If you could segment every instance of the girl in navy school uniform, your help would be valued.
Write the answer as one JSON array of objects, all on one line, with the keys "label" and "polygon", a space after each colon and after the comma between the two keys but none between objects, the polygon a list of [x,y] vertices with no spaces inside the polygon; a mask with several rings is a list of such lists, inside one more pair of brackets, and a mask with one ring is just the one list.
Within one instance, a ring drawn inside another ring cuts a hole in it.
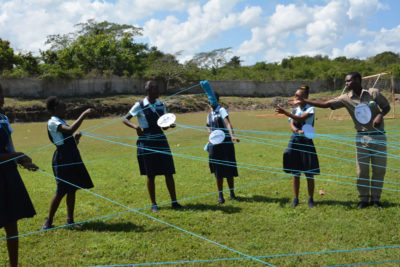
[{"label": "girl in navy school uniform", "polygon": [[[238,172],[237,170],[234,146],[233,141],[240,142],[240,139],[234,136],[233,128],[230,122],[227,110],[219,105],[211,107],[212,109],[207,118],[207,128],[209,133],[215,130],[222,130],[225,134],[225,138],[221,144],[213,144],[209,143],[207,147],[209,154],[209,162],[210,172],[215,174],[217,186],[219,193],[218,204],[222,204],[226,202],[223,195],[223,178],[227,178],[228,185],[230,190],[230,197],[233,201],[237,199],[234,192],[234,177],[238,177]],[[219,100],[219,95],[215,93],[218,102]]]},{"label": "girl in navy school uniform", "polygon": [[[15,152],[11,137],[12,129],[9,122],[2,109],[4,102],[4,97],[2,88],[0,83],[0,228],[4,227],[6,232],[7,240],[7,244],[10,263],[10,266],[18,266],[18,238],[11,238],[19,235],[18,234],[17,220],[24,218],[32,218],[36,213],[26,189],[17,169],[17,164],[31,171],[36,171],[38,168],[29,157],[20,152]],[[13,161],[12,159],[19,157]]]},{"label": "girl in navy school uniform", "polygon": [[[151,199],[153,212],[158,212],[158,207],[156,202],[155,189],[155,175],[164,175],[166,183],[171,199],[173,209],[178,209],[182,207],[176,200],[175,184],[173,176],[175,169],[173,160],[168,142],[163,132],[166,128],[160,128],[157,124],[157,119],[167,112],[165,104],[157,100],[159,93],[158,84],[154,81],[148,81],[144,84],[147,95],[145,99],[136,103],[125,117],[123,123],[129,127],[135,129],[139,137],[137,141],[137,157],[141,175],[147,175],[147,187]],[[129,120],[133,117],[137,117],[139,125],[134,124]]]},{"label": "girl in navy school uniform", "polygon": [[[76,191],[80,188],[92,188],[93,184],[80,155],[77,145],[81,136],[80,132],[73,134],[80,126],[85,118],[89,115],[93,113],[92,109],[85,110],[74,123],[70,126],[64,121],[66,113],[66,104],[54,96],[50,96],[46,102],[46,107],[52,116],[49,120],[47,125],[48,135],[51,142],[56,145],[56,150],[53,156],[52,164],[53,168],[54,176],[63,180],[56,179],[57,189],[50,206],[49,215],[41,229],[47,229],[52,228],[53,219],[56,212],[62,199],[66,194],[67,214],[67,224],[74,224],[74,212],[76,195]],[[76,225],[74,227],[80,227]],[[67,181],[68,183],[62,181]]]},{"label": "girl in navy school uniform", "polygon": [[[309,200],[308,198],[308,204],[310,208],[315,207],[315,203],[313,199],[314,191],[314,181],[313,176],[319,174],[319,163],[315,147],[312,140],[305,137],[302,128],[304,124],[314,125],[315,112],[313,107],[307,104],[300,105],[291,113],[283,109],[278,105],[276,108],[276,112],[288,116],[290,119],[290,123],[293,134],[290,139],[288,147],[284,153],[283,160],[284,171],[287,173],[293,173],[293,183],[294,199],[291,205],[292,207],[296,207],[299,203],[298,194],[299,196],[300,176],[303,171],[307,179]],[[309,87],[305,85],[295,92],[295,99],[304,98],[308,98],[309,92]]]}]

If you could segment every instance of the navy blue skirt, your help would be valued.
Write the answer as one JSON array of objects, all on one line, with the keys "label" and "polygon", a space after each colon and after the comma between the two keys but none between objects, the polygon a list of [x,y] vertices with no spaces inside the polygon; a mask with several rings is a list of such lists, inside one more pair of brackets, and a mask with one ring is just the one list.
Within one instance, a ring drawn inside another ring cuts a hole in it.
[{"label": "navy blue skirt", "polygon": [[67,193],[76,191],[80,188],[84,188],[86,189],[91,188],[94,186],[87,170],[84,164],[80,155],[79,151],[76,146],[72,146],[67,143],[58,147],[54,154],[52,162],[53,168],[54,176],[63,180],[56,179],[57,187],[56,194],[62,195]]},{"label": "navy blue skirt", "polygon": [[210,143],[208,146],[209,158],[209,162],[210,172],[214,174],[216,178],[228,178],[237,177],[238,175],[237,167],[236,162],[234,145],[232,142],[230,137],[226,137],[224,142],[220,144],[214,145]]},{"label": "navy blue skirt", "polygon": [[175,174],[175,169],[173,159],[169,145],[165,135],[164,134],[160,128],[160,130],[154,129],[152,130],[148,129],[144,129],[144,136],[140,136],[137,142],[137,157],[141,176],[142,175],[146,175],[150,177],[153,177],[157,175],[164,175]]},{"label": "navy blue skirt", "polygon": [[33,217],[36,213],[27,191],[21,178],[14,162],[11,163],[1,164],[0,171],[0,228],[3,227],[20,219]]},{"label": "navy blue skirt", "polygon": [[305,137],[297,134],[293,134],[290,139],[288,147],[285,151],[283,155],[283,167],[285,172],[288,173],[299,174],[303,172],[304,173],[308,171],[310,175],[318,175],[320,172],[319,167],[319,163],[318,158],[314,144],[312,140]]}]

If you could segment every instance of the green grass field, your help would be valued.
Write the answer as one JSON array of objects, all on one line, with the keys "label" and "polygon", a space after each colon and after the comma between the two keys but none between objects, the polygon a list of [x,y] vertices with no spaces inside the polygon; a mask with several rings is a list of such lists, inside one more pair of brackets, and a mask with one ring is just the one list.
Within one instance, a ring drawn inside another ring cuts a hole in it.
[{"label": "green grass field", "polygon": [[[252,164],[239,169],[239,176],[235,181],[240,201],[229,201],[227,192],[225,205],[217,205],[217,191],[214,177],[209,172],[206,153],[203,149],[208,137],[206,132],[180,127],[169,131],[168,138],[174,157],[176,169],[175,179],[178,198],[185,209],[181,211],[173,211],[168,203],[157,212],[152,214],[144,177],[140,176],[136,159],[135,139],[136,133],[114,118],[85,121],[80,129],[107,123],[91,133],[119,137],[111,140],[132,145],[128,146],[84,136],[81,140],[80,151],[95,185],[91,192],[109,198],[114,203],[82,190],[77,194],[75,221],[82,221],[103,217],[83,224],[82,230],[62,228],[20,237],[20,263],[24,266],[63,266],[118,265],[146,263],[215,260],[185,264],[189,266],[255,266],[263,264],[253,259],[245,259],[244,254],[251,256],[282,255],[259,259],[275,266],[319,266],[400,260],[400,247],[394,248],[302,255],[291,255],[301,253],[346,250],[400,245],[399,227],[400,215],[400,184],[385,184],[385,188],[399,191],[384,190],[382,196],[384,207],[381,211],[372,207],[362,210],[356,209],[358,193],[355,184],[356,173],[354,140],[345,141],[341,144],[319,136],[314,140],[319,156],[322,175],[315,178],[332,181],[317,180],[315,198],[317,208],[308,209],[306,183],[303,179],[300,190],[300,205],[295,209],[289,207],[292,200],[292,179],[282,171],[282,156],[289,139],[289,127],[286,117],[275,116],[272,111],[230,112],[231,121],[235,129],[263,131],[268,133],[262,134],[250,134],[244,131],[237,131],[243,140],[235,146],[238,163]],[[46,131],[46,123],[13,124],[13,137],[17,151],[29,152],[34,161],[42,170],[52,174],[51,163],[54,146],[49,143]],[[48,212],[50,201],[56,189],[54,178],[39,172],[33,173],[19,169],[37,212],[34,218],[19,221],[19,233],[24,234],[38,231],[43,223]],[[328,121],[329,111],[317,109],[316,130],[318,134],[338,135],[355,133],[352,122],[348,119]],[[399,155],[398,131],[399,125],[396,119],[387,119],[385,123],[390,144],[388,153]],[[206,113],[177,114],[177,125],[205,126]],[[400,183],[398,159],[389,156],[386,181]],[[157,203],[162,204],[170,201],[163,177],[157,177]],[[55,217],[54,226],[62,226],[66,220],[66,207],[63,201]],[[5,240],[0,244],[0,265],[8,262]],[[152,218],[136,212],[131,209],[138,209]],[[400,263],[391,262],[386,266],[396,266]],[[320,189],[325,190],[325,195],[317,194]],[[335,115],[345,114],[345,111],[337,111]],[[191,155],[202,159],[188,159]],[[276,169],[261,168],[262,165]],[[128,206],[130,210],[116,203]]]}]

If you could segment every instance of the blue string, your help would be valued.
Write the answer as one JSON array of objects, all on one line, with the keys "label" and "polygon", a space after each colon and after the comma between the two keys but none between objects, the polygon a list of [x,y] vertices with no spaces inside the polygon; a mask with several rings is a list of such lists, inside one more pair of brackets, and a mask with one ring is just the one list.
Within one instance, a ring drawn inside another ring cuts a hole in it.
[{"label": "blue string", "polygon": [[54,178],[65,183],[66,183],[79,189],[81,189],[93,195],[108,201],[112,203],[125,208],[129,210],[161,223],[171,227],[188,234],[203,240],[221,247],[241,255],[259,262],[270,266],[275,266],[273,265],[268,263],[259,259],[258,259],[234,249],[227,246],[221,244],[209,239],[179,227],[157,218],[142,212],[137,209],[132,208],[106,197],[98,194],[90,190],[80,187],[60,178],[56,177],[53,175],[45,171],[39,169],[38,171],[46,175]]},{"label": "blue string", "polygon": [[[168,152],[166,151],[156,150],[148,148],[143,147],[142,149],[159,153],[163,154],[172,155],[184,158],[197,160],[205,162],[212,162],[218,164],[229,166],[235,166],[237,165],[232,163],[230,164],[225,164],[229,161],[225,161],[205,158],[188,155]],[[137,148],[137,146],[129,144],[119,142],[98,137],[90,136],[92,135],[85,133],[81,133],[84,135],[97,139],[117,144],[130,147]],[[268,171],[268,170],[253,168],[242,166],[240,165],[251,165],[253,164],[237,163],[238,167],[246,169],[264,172],[271,173],[280,174],[281,172]],[[382,189],[385,190],[398,192],[400,190],[382,187],[378,187],[370,185],[357,185],[362,187]],[[327,179],[315,178],[314,176],[313,180],[318,180],[339,183],[349,185],[353,185],[355,184],[345,182],[337,181]],[[344,161],[351,161],[343,158],[337,158]],[[272,167],[262,166],[264,168],[270,168]],[[298,170],[292,170],[290,171],[298,172]],[[307,172],[312,173],[312,171],[304,171]],[[353,179],[359,179],[358,177]],[[365,180],[370,180],[369,178]],[[381,180],[377,182],[382,182]]]},{"label": "blue string", "polygon": [[[400,245],[395,245],[393,246],[378,247],[366,248],[360,248],[345,250],[322,251],[316,252],[293,253],[262,256],[256,256],[256,258],[273,258],[284,257],[297,256],[316,255],[336,253],[356,252],[363,251],[369,251],[374,250],[389,249],[400,248]],[[174,264],[195,263],[199,263],[224,261],[245,260],[248,258],[228,258],[212,259],[185,261],[162,262],[144,263],[131,264],[119,265],[108,265],[113,267],[118,266],[137,266],[160,265]],[[342,264],[337,266],[343,266]]]}]

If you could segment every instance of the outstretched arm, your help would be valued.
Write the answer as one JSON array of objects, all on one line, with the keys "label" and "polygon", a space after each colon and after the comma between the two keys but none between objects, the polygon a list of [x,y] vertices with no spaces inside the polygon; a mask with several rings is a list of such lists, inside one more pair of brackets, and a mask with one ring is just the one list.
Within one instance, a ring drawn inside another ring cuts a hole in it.
[{"label": "outstretched arm", "polygon": [[0,153],[0,162],[1,162],[14,159],[16,158],[18,164],[31,171],[36,171],[38,168],[32,161],[30,157],[21,152],[14,152],[12,153]]},{"label": "outstretched arm", "polygon": [[69,126],[61,124],[59,126],[57,129],[59,132],[67,134],[72,134],[79,128],[83,121],[88,115],[92,114],[94,110],[90,108],[86,110],[85,110],[72,125]]},{"label": "outstretched arm", "polygon": [[275,109],[276,112],[280,114],[283,114],[289,117],[298,122],[302,123],[306,121],[306,119],[313,115],[314,114],[309,113],[305,113],[300,116],[293,114],[290,112],[289,112],[278,105],[277,105]]},{"label": "outstretched arm", "polygon": [[294,100],[294,101],[290,103],[296,105],[303,103],[308,104],[315,107],[322,108],[331,108],[331,103],[328,101],[308,100],[310,99],[300,99],[298,100]]}]

